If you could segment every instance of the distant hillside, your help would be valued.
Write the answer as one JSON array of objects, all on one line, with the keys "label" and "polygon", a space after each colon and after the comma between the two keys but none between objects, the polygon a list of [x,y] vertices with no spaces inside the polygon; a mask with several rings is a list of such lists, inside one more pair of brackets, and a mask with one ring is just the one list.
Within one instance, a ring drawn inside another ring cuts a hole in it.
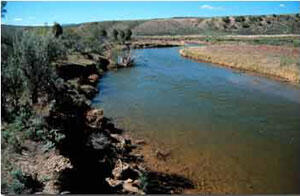
[{"label": "distant hillside", "polygon": [[81,24],[74,28],[78,28],[83,31],[87,30],[93,26],[97,26],[104,29],[109,30],[114,28],[119,29],[124,29],[128,28],[132,29],[135,35],[179,35],[208,34],[216,33],[219,34],[239,34],[243,35],[248,34],[300,34],[300,17],[298,13],[297,15],[280,15],[258,16],[244,16],[226,17],[204,18],[184,18],[158,19],[146,20],[124,21],[115,21],[103,22],[87,23]]},{"label": "distant hillside", "polygon": [[99,28],[107,30],[109,32],[113,29],[126,29],[128,28],[132,30],[135,36],[156,35],[192,35],[231,34],[249,35],[262,34],[300,34],[300,18],[299,14],[292,14],[288,15],[248,16],[243,16],[204,18],[178,17],[167,19],[136,20],[124,21],[110,21],[86,23],[75,25],[66,25],[64,28],[78,33],[83,35],[94,28]]}]

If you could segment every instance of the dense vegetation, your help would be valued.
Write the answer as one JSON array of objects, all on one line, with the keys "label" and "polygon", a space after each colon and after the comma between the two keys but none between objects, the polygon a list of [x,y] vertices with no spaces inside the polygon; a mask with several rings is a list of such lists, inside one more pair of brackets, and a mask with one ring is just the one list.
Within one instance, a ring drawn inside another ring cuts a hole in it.
[{"label": "dense vegetation", "polygon": [[[131,38],[132,33],[130,29],[124,30],[116,29],[118,36],[108,35],[105,29],[94,28],[85,38],[81,36],[69,29],[65,30],[57,23],[52,28],[18,29],[2,29],[1,44],[2,53],[1,74],[2,81],[1,86],[1,103],[2,141],[1,145],[2,149],[2,193],[34,193],[42,190],[42,183],[38,181],[34,175],[25,174],[13,163],[15,158],[21,156],[28,147],[26,141],[34,141],[40,143],[45,151],[47,151],[54,147],[71,160],[73,165],[77,165],[77,160],[72,153],[74,148],[73,144],[77,143],[77,153],[85,148],[78,144],[78,142],[83,143],[85,135],[79,131],[77,134],[70,134],[70,130],[77,129],[86,129],[83,121],[85,112],[89,109],[89,96],[84,96],[83,90],[77,85],[72,84],[63,77],[58,70],[58,62],[66,60],[70,55],[75,54],[79,55],[86,54],[104,55],[104,52],[113,48],[115,44],[123,43]],[[68,122],[74,120],[78,123],[70,129]],[[106,61],[102,60],[99,65],[103,66]],[[96,178],[103,177],[100,173]],[[65,117],[56,116],[59,113]],[[85,161],[90,158],[84,157]],[[89,88],[94,88],[86,85]],[[94,72],[97,73],[95,68]]]}]

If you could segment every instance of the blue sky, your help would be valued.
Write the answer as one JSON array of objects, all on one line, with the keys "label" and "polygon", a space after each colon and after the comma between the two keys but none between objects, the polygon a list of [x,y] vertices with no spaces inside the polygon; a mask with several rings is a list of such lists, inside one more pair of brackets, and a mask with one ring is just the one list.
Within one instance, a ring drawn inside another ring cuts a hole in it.
[{"label": "blue sky", "polygon": [[219,2],[196,1],[188,2],[180,2],[176,1],[170,2],[141,2],[88,2],[46,2],[21,2],[8,2],[6,7],[7,11],[6,17],[2,19],[2,23],[16,25],[44,25],[46,22],[49,26],[55,22],[66,24],[110,20],[123,20],[161,18],[165,18],[183,16],[203,17],[233,15],[248,15],[271,14],[278,14],[299,13],[300,6],[300,2],[278,2],[280,1],[272,2]]}]

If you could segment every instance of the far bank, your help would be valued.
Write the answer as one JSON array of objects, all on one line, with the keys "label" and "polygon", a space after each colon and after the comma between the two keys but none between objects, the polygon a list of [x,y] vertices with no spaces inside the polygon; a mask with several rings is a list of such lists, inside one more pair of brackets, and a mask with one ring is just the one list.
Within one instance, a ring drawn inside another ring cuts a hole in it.
[{"label": "far bank", "polygon": [[260,45],[240,44],[236,43],[234,44],[229,44],[211,45],[200,47],[195,47],[185,48],[180,50],[180,54],[185,57],[217,64],[228,67],[236,69],[258,73],[276,79],[290,82],[295,83],[299,83],[300,79],[300,49],[295,47],[282,46]]}]

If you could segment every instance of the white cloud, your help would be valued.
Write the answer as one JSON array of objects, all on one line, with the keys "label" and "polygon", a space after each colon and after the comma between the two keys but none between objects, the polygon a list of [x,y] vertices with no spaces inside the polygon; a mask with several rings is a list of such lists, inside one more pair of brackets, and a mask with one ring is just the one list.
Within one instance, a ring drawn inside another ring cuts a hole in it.
[{"label": "white cloud", "polygon": [[14,18],[14,21],[22,21],[24,19],[22,18]]},{"label": "white cloud", "polygon": [[280,7],[285,7],[285,4],[279,4]]},{"label": "white cloud", "polygon": [[209,5],[203,5],[199,8],[204,9],[212,9],[215,8]]},{"label": "white cloud", "polygon": [[202,9],[215,10],[220,10],[223,8],[219,7],[215,7],[210,5],[205,4],[200,7]]}]

